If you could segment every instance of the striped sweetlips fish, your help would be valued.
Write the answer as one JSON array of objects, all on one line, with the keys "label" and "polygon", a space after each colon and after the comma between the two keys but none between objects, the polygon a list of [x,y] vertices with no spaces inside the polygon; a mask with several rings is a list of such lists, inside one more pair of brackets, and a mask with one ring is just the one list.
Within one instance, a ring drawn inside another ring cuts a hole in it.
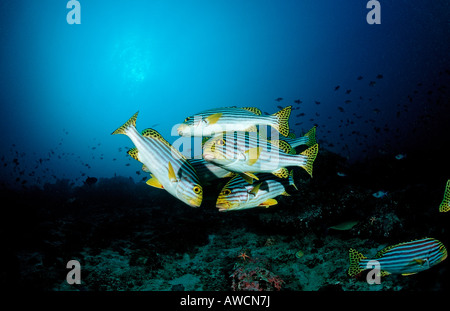
[{"label": "striped sweetlips fish", "polygon": [[283,178],[288,177],[289,173],[286,167],[293,166],[299,166],[303,168],[312,176],[313,164],[318,152],[318,143],[299,154],[291,154],[291,146],[287,143],[281,140],[267,140],[256,133],[242,132],[226,132],[215,136],[210,139],[204,144],[203,151],[203,157],[206,161],[211,162],[227,170],[238,173],[244,174],[254,179],[258,179],[253,173],[271,173],[278,177]]},{"label": "striped sweetlips fish", "polygon": [[[207,161],[202,158],[195,158],[191,159],[187,159],[194,168],[200,180],[202,185],[211,184],[214,180],[224,178],[234,177],[238,173],[232,172],[212,163]],[[316,144],[315,133],[316,127],[314,127],[304,135],[298,138],[291,132],[289,136],[281,139],[287,142],[291,145],[292,149],[291,154],[295,154],[296,153],[294,148],[303,145],[305,145],[309,147]],[[212,137],[203,137],[202,146],[203,144]]]},{"label": "striped sweetlips fish", "polygon": [[438,240],[431,238],[424,238],[389,246],[377,253],[374,259],[368,259],[360,253],[353,249],[349,249],[350,265],[348,274],[353,277],[367,269],[372,269],[373,265],[369,264],[367,268],[369,261],[374,260],[379,263],[380,275],[383,276],[390,274],[394,274],[411,275],[426,270],[435,265],[441,262],[447,258],[447,251],[444,245]]},{"label": "striped sweetlips fish", "polygon": [[289,196],[286,190],[287,186],[292,186],[297,189],[293,179],[293,171],[291,171],[288,178],[277,178],[270,174],[262,174],[258,176],[258,181],[250,185],[241,175],[238,175],[229,180],[227,184],[222,189],[216,201],[216,207],[221,211],[227,211],[248,209],[253,208],[258,206],[265,207],[276,205],[278,203],[274,198],[280,195],[284,195]]},{"label": "striped sweetlips fish", "polygon": [[444,197],[440,205],[439,210],[441,212],[448,212],[450,209],[450,180],[448,180],[446,184],[445,193],[444,192]]},{"label": "striped sweetlips fish", "polygon": [[197,175],[193,167],[181,153],[170,145],[155,129],[146,129],[140,134],[136,129],[136,120],[138,113],[137,111],[127,122],[111,134],[125,134],[130,138],[137,148],[128,153],[144,164],[146,169],[151,173],[152,178],[146,183],[152,186],[167,190],[169,193],[190,206],[197,207],[201,205],[203,195],[203,191]]},{"label": "striped sweetlips fish", "polygon": [[180,136],[212,136],[218,133],[229,131],[246,131],[253,132],[257,131],[257,126],[265,125],[270,126],[275,129],[284,136],[288,136],[289,132],[289,126],[288,122],[291,111],[291,105],[272,115],[262,115],[261,110],[253,107],[246,107],[242,108],[236,107],[217,108],[204,111],[188,117],[184,121],[177,129]]}]

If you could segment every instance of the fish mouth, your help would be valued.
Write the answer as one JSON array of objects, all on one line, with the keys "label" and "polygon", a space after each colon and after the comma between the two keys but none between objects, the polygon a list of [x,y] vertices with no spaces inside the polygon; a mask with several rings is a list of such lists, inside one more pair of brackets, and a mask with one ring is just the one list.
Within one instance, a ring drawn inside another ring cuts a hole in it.
[{"label": "fish mouth", "polygon": [[209,162],[210,162],[215,159],[215,158],[214,154],[210,153],[203,153],[203,159]]},{"label": "fish mouth", "polygon": [[193,207],[199,207],[201,205],[202,199],[200,198],[196,199],[192,199],[188,200],[189,205]]},{"label": "fish mouth", "polygon": [[217,207],[219,211],[227,211],[231,209],[232,209],[232,207],[230,203],[231,202],[225,201],[221,201],[223,200],[216,202],[216,209]]}]

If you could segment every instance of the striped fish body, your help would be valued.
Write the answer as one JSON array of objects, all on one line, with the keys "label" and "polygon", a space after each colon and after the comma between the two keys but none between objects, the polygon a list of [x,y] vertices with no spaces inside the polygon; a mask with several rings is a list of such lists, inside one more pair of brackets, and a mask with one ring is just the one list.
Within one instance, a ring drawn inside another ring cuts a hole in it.
[{"label": "striped fish body", "polygon": [[232,178],[222,189],[217,199],[216,206],[220,211],[228,211],[248,209],[260,206],[263,207],[268,207],[277,204],[277,200],[272,199],[280,195],[287,195],[286,188],[290,185],[295,186],[291,172],[288,179],[283,179],[277,178],[270,174],[262,174],[258,176],[259,180],[250,185],[240,174]]},{"label": "striped fish body", "polygon": [[367,269],[367,266],[370,260],[374,260],[379,263],[381,275],[396,274],[408,275],[417,273],[426,270],[435,265],[441,262],[447,258],[447,251],[444,245],[438,240],[431,238],[425,238],[390,246],[378,252],[374,259],[368,259],[354,249],[350,249],[350,267],[348,272],[350,276],[354,276]]},{"label": "striped fish body", "polygon": [[450,209],[450,180],[448,180],[446,184],[445,193],[444,192],[444,197],[440,205],[439,210],[441,212],[448,212]]},{"label": "striped fish body", "polygon": [[312,167],[318,151],[318,145],[316,144],[298,155],[286,153],[278,147],[279,141],[270,140],[270,142],[255,133],[235,132],[228,132],[217,135],[210,139],[204,144],[203,151],[203,157],[206,161],[211,162],[227,170],[238,173],[271,173],[284,178],[288,176],[287,166],[299,166],[305,169],[312,176]]},{"label": "striped fish body", "polygon": [[174,148],[156,131],[152,129],[146,129],[140,134],[135,128],[137,112],[130,120],[111,134],[124,134],[128,136],[134,144],[137,150],[134,155],[136,159],[143,163],[153,177],[147,183],[153,186],[167,190],[172,195],[187,204],[194,207],[200,206],[202,199],[202,189],[197,175],[194,169],[180,152]]},{"label": "striped fish body", "polygon": [[200,159],[187,159],[188,161],[193,167],[197,173],[198,176],[202,185],[211,184],[215,180],[223,178],[232,177],[236,174],[212,163],[208,162],[202,158]]},{"label": "striped fish body", "polygon": [[289,127],[288,122],[291,110],[291,105],[272,115],[263,116],[259,109],[251,107],[240,108],[236,107],[219,108],[207,110],[186,118],[184,122],[178,127],[178,132],[180,136],[212,136],[218,133],[229,131],[248,131],[253,132],[257,130],[256,125],[262,125],[271,126],[285,136],[289,135]]}]

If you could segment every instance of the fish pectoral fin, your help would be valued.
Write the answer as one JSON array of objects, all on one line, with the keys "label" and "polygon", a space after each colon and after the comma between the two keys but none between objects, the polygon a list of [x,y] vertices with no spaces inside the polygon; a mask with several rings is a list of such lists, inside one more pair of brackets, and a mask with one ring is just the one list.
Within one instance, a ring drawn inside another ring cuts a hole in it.
[{"label": "fish pectoral fin", "polygon": [[292,196],[290,194],[285,191],[280,195],[287,196]]},{"label": "fish pectoral fin", "polygon": [[271,173],[274,175],[280,178],[285,178],[289,177],[289,172],[287,168],[281,168],[276,171]]},{"label": "fish pectoral fin", "polygon": [[252,194],[255,196],[256,196],[259,190],[262,183],[260,181],[259,183],[254,186],[254,188],[249,192]]},{"label": "fish pectoral fin", "polygon": [[271,206],[278,204],[277,200],[273,199],[269,199],[259,205],[260,206],[268,207]]},{"label": "fish pectoral fin", "polygon": [[248,149],[245,153],[247,158],[248,159],[247,164],[251,166],[255,164],[259,158],[261,150],[261,147],[256,147]]},{"label": "fish pectoral fin", "polygon": [[156,178],[152,175],[151,175],[152,177],[145,183],[148,185],[156,188],[163,189],[164,189],[164,188],[157,178]]},{"label": "fish pectoral fin", "polygon": [[252,173],[249,172],[245,172],[241,174],[241,177],[250,184],[253,184],[253,179],[258,180],[260,179],[255,175]]},{"label": "fish pectoral fin", "polygon": [[217,114],[213,114],[207,117],[206,120],[208,121],[209,125],[211,125],[217,123],[220,118],[221,118],[222,114],[223,113],[215,113]]},{"label": "fish pectoral fin", "polygon": [[172,165],[170,161],[168,163],[168,175],[169,179],[171,182],[175,182],[178,181],[174,170]]},{"label": "fish pectoral fin", "polygon": [[404,273],[401,275],[406,276],[413,275],[417,273],[418,272],[413,272],[411,273]]}]

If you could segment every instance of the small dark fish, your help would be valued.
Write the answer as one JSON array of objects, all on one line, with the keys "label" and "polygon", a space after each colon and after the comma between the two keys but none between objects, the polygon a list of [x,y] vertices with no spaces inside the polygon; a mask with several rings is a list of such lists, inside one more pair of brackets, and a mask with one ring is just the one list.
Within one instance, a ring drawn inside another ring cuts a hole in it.
[{"label": "small dark fish", "polygon": [[283,109],[284,107],[278,105],[277,108],[279,109]]},{"label": "small dark fish", "polygon": [[383,77],[383,75],[381,74],[379,74],[375,77],[378,79],[382,79]]},{"label": "small dark fish", "polygon": [[347,90],[346,89],[346,94],[350,94],[351,93],[351,89]]},{"label": "small dark fish", "polygon": [[364,78],[362,76],[358,76],[357,80],[362,80]]},{"label": "small dark fish", "polygon": [[93,177],[87,177],[85,181],[84,182],[86,185],[91,186],[97,182],[98,180],[97,178]]},{"label": "small dark fish", "polygon": [[297,117],[301,117],[305,115],[305,113],[300,113],[295,116]]},{"label": "small dark fish", "polygon": [[346,100],[345,103],[348,104],[352,102],[351,100]]},{"label": "small dark fish", "polygon": [[275,101],[279,102],[283,100],[283,98],[279,97],[275,99]]},{"label": "small dark fish", "polygon": [[340,86],[338,85],[337,85],[334,90],[336,91],[339,90]]},{"label": "small dark fish", "polygon": [[339,106],[338,108],[340,112],[344,112],[344,108]]},{"label": "small dark fish", "polygon": [[319,105],[321,103],[319,101],[315,101],[315,104]]},{"label": "small dark fish", "polygon": [[375,87],[376,82],[374,81],[370,81],[369,86],[373,87],[374,85]]},{"label": "small dark fish", "polygon": [[299,99],[293,101],[295,102],[293,103],[300,104],[303,102]]}]

